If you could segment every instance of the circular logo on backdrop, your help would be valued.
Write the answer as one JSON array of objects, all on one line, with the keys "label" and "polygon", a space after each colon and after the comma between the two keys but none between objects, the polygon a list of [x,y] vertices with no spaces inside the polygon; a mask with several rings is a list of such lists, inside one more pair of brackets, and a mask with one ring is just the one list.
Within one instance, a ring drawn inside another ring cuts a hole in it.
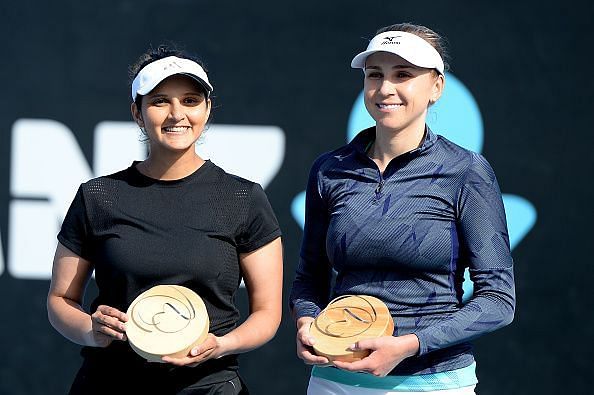
[{"label": "circular logo on backdrop", "polygon": [[[446,84],[442,96],[437,103],[430,108],[427,117],[427,124],[436,133],[441,135],[457,144],[474,152],[481,153],[483,146],[483,124],[480,109],[475,99],[467,87],[451,73],[446,73]],[[515,247],[533,227],[536,221],[537,215],[535,207],[526,199],[516,195],[502,194],[503,202],[505,207],[511,250]],[[347,142],[351,140],[362,130],[375,125],[374,121],[365,108],[363,100],[363,91],[355,99],[348,119],[347,130]],[[297,223],[303,228],[305,217],[305,192],[301,192],[292,200],[291,211],[293,216]],[[472,294],[473,287],[467,270],[465,275],[463,300],[467,300]]]}]

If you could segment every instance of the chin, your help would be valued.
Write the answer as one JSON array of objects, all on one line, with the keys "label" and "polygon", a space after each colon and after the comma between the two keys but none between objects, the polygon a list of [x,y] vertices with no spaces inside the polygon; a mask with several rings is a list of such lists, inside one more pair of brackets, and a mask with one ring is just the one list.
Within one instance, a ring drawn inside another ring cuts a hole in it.
[{"label": "chin", "polygon": [[376,125],[384,129],[392,130],[396,131],[401,129],[404,127],[403,126],[402,122],[398,122],[394,120],[391,120],[381,119],[377,121],[376,120]]}]

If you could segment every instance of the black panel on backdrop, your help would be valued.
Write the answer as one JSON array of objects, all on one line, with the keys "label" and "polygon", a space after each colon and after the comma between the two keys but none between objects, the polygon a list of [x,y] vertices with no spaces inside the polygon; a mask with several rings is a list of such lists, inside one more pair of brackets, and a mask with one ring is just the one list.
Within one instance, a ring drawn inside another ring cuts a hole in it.
[{"label": "black panel on backdrop", "polygon": [[[350,111],[362,85],[361,72],[348,67],[352,55],[363,48],[377,27],[403,21],[425,24],[444,34],[450,41],[453,74],[471,90],[482,115],[484,141],[482,151],[496,171],[502,191],[526,198],[536,209],[538,219],[514,250],[518,307],[513,325],[476,341],[480,394],[589,393],[592,315],[590,250],[594,191],[590,178],[594,163],[590,148],[594,140],[591,130],[593,82],[578,53],[591,46],[593,34],[589,24],[593,6],[584,0],[573,5],[530,0],[518,3],[442,1],[438,3],[341,1],[337,2],[257,2],[135,1],[105,1],[99,9],[84,2],[18,2],[0,6],[4,56],[0,66],[3,90],[0,123],[0,249],[0,342],[3,358],[0,364],[0,394],[60,394],[66,391],[80,363],[78,348],[56,333],[46,319],[45,299],[49,283],[48,278],[27,278],[27,268],[14,267],[18,249],[39,249],[40,244],[19,245],[17,218],[26,202],[31,210],[52,202],[47,196],[24,193],[23,173],[15,172],[19,160],[39,170],[50,165],[47,153],[32,162],[17,152],[17,120],[52,120],[71,130],[84,161],[91,164],[101,155],[95,149],[98,126],[105,121],[130,122],[127,66],[149,46],[172,40],[203,57],[216,90],[213,125],[271,125],[281,128],[286,140],[282,166],[265,188],[284,231],[286,298],[298,257],[301,229],[290,208],[294,198],[303,190],[310,165],[319,154],[344,144]],[[295,331],[285,304],[284,318],[277,336],[264,347],[241,357],[243,375],[254,394],[304,394],[309,370],[295,355]],[[238,292],[244,318],[247,314],[244,289]],[[50,268],[51,260],[25,263]],[[91,282],[87,305],[96,291]],[[106,382],[106,392],[114,391],[113,383]],[[48,156],[65,154],[59,150]]]}]

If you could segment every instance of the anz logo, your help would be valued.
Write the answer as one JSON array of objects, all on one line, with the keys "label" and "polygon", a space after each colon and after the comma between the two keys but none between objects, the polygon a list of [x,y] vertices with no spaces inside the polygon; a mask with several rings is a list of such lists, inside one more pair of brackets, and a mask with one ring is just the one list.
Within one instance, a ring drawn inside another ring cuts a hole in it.
[{"label": "anz logo", "polygon": [[[10,196],[8,211],[8,241],[6,269],[11,276],[21,279],[50,279],[53,257],[57,241],[56,236],[63,219],[80,183],[97,176],[109,174],[127,167],[135,160],[143,160],[147,153],[145,144],[141,142],[137,125],[132,122],[102,122],[96,125],[94,132],[93,163],[88,163],[77,142],[74,133],[62,123],[47,119],[19,119],[13,124],[11,133]],[[285,133],[277,126],[211,125],[204,135],[203,142],[196,145],[196,151],[204,158],[208,158],[229,172],[259,183],[265,188],[279,171],[285,155]],[[0,274],[4,272],[3,249],[0,241]],[[250,161],[245,160],[245,152],[250,153]]]},{"label": "anz logo", "polygon": [[[431,129],[459,145],[480,154],[483,146],[483,124],[480,110],[473,96],[463,83],[451,74],[446,72],[447,84],[440,100],[430,108],[427,118],[427,123]],[[511,249],[513,250],[533,227],[536,221],[537,215],[535,207],[526,199],[520,196],[502,193],[506,214]],[[348,142],[360,131],[376,124],[365,109],[362,91],[353,105],[348,122],[347,135]],[[301,192],[294,199],[291,206],[292,215],[297,223],[303,228],[305,217],[305,192]],[[463,300],[467,300],[472,294],[473,286],[467,270],[465,275]]]}]

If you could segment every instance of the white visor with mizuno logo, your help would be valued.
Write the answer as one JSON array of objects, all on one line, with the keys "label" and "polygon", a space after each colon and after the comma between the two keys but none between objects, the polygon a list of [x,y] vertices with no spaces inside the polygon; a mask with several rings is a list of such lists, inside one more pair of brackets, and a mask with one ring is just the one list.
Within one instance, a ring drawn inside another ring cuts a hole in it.
[{"label": "white visor with mizuno logo", "polygon": [[414,34],[401,31],[388,31],[377,35],[371,40],[366,50],[356,55],[351,62],[351,67],[364,69],[367,57],[374,53],[382,51],[397,55],[414,65],[419,67],[437,70],[440,74],[444,75],[444,64],[443,60],[436,49],[424,39]]}]

